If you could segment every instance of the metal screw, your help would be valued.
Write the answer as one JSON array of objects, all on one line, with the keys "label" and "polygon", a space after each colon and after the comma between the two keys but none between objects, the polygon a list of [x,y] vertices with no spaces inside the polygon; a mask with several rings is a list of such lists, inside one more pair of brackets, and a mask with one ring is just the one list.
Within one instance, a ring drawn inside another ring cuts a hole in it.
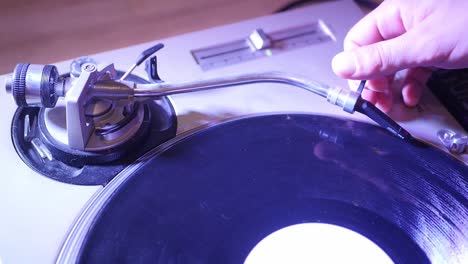
[{"label": "metal screw", "polygon": [[443,144],[451,153],[460,154],[464,153],[466,148],[468,145],[468,136],[460,134],[458,134],[453,131],[446,129],[444,129],[439,131],[437,135],[439,139]]},{"label": "metal screw", "polygon": [[87,63],[83,65],[83,70],[87,71],[88,72],[93,72],[96,68],[94,64]]}]

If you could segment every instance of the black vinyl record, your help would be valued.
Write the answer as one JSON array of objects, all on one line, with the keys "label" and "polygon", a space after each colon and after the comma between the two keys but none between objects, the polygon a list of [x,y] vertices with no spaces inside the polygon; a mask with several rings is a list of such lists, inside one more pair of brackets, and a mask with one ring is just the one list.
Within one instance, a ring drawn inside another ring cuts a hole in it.
[{"label": "black vinyl record", "polygon": [[108,197],[88,228],[81,230],[85,235],[76,255],[80,263],[242,263],[255,245],[268,235],[284,227],[302,223],[328,223],[348,228],[372,240],[396,263],[426,263],[443,261],[456,263],[466,259],[468,240],[468,170],[466,165],[441,151],[422,143],[409,143],[389,135],[385,130],[368,124],[322,116],[280,114],[239,119],[214,126],[169,142],[117,176],[121,183]]}]

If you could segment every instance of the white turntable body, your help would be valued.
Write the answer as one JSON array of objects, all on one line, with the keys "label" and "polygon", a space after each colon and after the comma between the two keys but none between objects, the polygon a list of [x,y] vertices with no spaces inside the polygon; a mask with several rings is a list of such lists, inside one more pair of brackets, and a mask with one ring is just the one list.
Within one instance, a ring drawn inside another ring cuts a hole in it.
[{"label": "white turntable body", "polygon": [[[220,76],[263,71],[279,71],[297,74],[334,86],[347,86],[347,82],[333,75],[330,64],[331,58],[342,49],[342,42],[349,28],[362,17],[362,11],[351,1],[332,1],[282,13],[166,39],[159,41],[165,44],[165,48],[158,53],[159,73],[163,80],[173,82],[194,80]],[[70,228],[86,204],[104,186],[77,186],[52,180],[37,173],[27,166],[16,153],[11,141],[11,121],[17,107],[9,94],[2,92],[0,100],[4,110],[0,118],[0,144],[3,149],[0,153],[2,173],[0,173],[0,263],[53,263]],[[178,133],[193,129],[203,124],[214,123],[233,117],[261,113],[284,112],[301,112],[337,116],[371,122],[367,117],[359,114],[351,115],[327,103],[325,99],[306,91],[279,84],[254,84],[237,87],[171,96],[178,118]],[[328,39],[277,53],[265,49],[265,56],[243,61],[222,61],[216,67],[203,69],[194,58],[194,51],[233,41],[245,39],[255,30],[267,33],[286,31],[305,25],[319,25]],[[439,129],[448,128],[459,133],[463,130],[430,92],[426,90],[419,108],[405,108],[399,101],[391,114],[401,125],[416,137],[443,149],[437,137]],[[154,44],[156,41],[90,56],[100,62],[113,62],[117,69],[128,69],[141,51]],[[70,60],[55,64],[61,73],[67,72]],[[141,76],[146,76],[141,66],[134,73]],[[459,156],[464,162],[468,161],[467,155]]]}]

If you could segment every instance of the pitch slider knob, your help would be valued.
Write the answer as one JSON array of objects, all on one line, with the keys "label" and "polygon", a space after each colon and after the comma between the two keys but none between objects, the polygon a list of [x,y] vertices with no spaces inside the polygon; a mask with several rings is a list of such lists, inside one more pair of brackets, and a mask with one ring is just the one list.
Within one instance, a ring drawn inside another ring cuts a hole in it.
[{"label": "pitch slider knob", "polygon": [[272,44],[270,39],[265,32],[261,29],[256,29],[253,33],[249,35],[248,39],[251,47],[253,51],[261,50],[265,49],[270,48]]}]

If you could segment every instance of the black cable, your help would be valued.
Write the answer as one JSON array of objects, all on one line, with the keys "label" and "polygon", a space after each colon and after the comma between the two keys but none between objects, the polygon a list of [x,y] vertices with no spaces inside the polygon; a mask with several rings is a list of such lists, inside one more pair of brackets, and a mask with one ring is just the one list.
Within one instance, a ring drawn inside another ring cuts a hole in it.
[{"label": "black cable", "polygon": [[297,0],[286,4],[275,11],[274,13],[278,13],[290,10],[311,2],[320,2],[331,1],[329,0]]},{"label": "black cable", "polygon": [[371,9],[374,9],[380,4],[375,1],[369,0],[354,0],[356,3],[363,7]]},{"label": "black cable", "polygon": [[[290,10],[312,2],[321,2],[334,1],[332,0],[296,0],[285,5],[275,11],[274,13],[278,13]],[[379,4],[375,1],[369,0],[354,0],[356,3],[362,6],[367,8],[372,9],[376,8]]]}]

